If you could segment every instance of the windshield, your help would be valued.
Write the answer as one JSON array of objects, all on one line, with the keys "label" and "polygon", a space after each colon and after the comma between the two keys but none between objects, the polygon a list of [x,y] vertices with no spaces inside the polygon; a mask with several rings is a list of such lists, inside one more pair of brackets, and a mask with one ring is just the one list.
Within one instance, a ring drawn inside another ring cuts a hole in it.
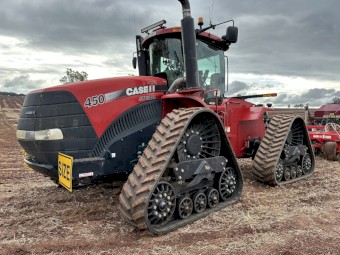
[{"label": "windshield", "polygon": [[224,80],[225,75],[224,56],[223,51],[206,44],[200,41],[197,41],[198,44],[197,51],[198,62],[199,78],[201,86],[203,86],[205,90],[219,89],[221,96],[225,91],[225,78]]},{"label": "windshield", "polygon": [[[149,48],[150,60],[150,74],[153,75],[163,72],[167,75],[168,84],[171,85],[174,80],[183,76],[184,70],[184,63],[182,51],[181,40],[176,38],[167,38],[163,39],[156,39],[151,44]],[[197,40],[197,52],[199,76],[200,85],[206,90],[219,89],[221,96],[225,91],[224,79],[225,75],[224,56],[223,51],[207,44],[201,41]]]},{"label": "windshield", "polygon": [[154,75],[158,73],[162,72],[166,73],[169,85],[171,85],[174,80],[180,77],[183,77],[184,69],[184,64],[182,51],[181,44],[181,40],[174,38],[169,38],[165,39],[160,39],[162,40],[157,39],[151,44],[149,49],[150,59],[150,67],[151,75]]}]

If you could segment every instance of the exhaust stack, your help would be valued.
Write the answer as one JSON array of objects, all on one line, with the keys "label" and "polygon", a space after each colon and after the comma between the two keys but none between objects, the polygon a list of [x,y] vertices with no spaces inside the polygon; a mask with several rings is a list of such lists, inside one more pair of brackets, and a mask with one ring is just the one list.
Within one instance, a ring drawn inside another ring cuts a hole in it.
[{"label": "exhaust stack", "polygon": [[198,76],[197,56],[196,53],[196,37],[194,23],[194,19],[191,17],[191,13],[189,0],[178,0],[182,5],[183,18],[181,21],[182,39],[184,58],[186,85],[187,89],[200,87]]}]

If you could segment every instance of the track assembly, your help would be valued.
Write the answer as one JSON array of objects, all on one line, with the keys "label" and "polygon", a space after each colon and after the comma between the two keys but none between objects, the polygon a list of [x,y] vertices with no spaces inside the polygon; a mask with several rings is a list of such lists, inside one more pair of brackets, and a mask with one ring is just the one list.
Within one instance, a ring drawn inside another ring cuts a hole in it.
[{"label": "track assembly", "polygon": [[238,201],[243,187],[243,179],[234,155],[224,131],[223,126],[218,116],[210,110],[205,108],[190,108],[174,110],[163,119],[123,187],[119,198],[122,215],[130,223],[140,229],[147,229],[156,234],[166,233],[206,216],[212,212],[220,210]]},{"label": "track assembly", "polygon": [[272,118],[254,159],[252,171],[256,179],[262,182],[273,185],[281,185],[293,182],[309,176],[313,173],[315,162],[313,152],[305,124],[302,118],[296,116],[282,115],[278,115]]}]

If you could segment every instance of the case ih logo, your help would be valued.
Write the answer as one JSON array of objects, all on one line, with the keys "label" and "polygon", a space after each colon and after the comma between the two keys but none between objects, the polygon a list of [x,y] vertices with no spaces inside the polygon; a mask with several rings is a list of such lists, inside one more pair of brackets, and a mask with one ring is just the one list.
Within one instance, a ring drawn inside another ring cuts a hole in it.
[{"label": "case ih logo", "polygon": [[141,94],[150,93],[155,92],[155,85],[151,85],[149,86],[143,86],[131,88],[126,89],[126,94],[127,96],[131,96]]},{"label": "case ih logo", "polygon": [[[85,107],[89,108],[103,104],[104,104],[122,97],[131,96],[142,94],[152,93],[158,91],[166,91],[167,88],[166,85],[161,85],[156,87],[154,84],[150,84],[150,85],[134,87],[112,92],[111,92],[104,94],[95,95],[90,97],[87,97],[84,103]],[[142,101],[151,100],[155,98],[155,96],[149,95],[151,96],[140,97],[139,100]]]}]

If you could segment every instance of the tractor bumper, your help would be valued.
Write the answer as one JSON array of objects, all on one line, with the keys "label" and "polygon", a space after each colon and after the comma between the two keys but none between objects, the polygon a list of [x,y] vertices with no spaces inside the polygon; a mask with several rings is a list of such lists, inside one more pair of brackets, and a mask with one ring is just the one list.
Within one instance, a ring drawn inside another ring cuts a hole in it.
[{"label": "tractor bumper", "polygon": [[[74,159],[72,166],[72,186],[77,187],[91,184],[100,181],[107,176],[104,171],[105,158],[94,157],[92,158]],[[27,166],[35,171],[40,173],[51,178],[54,182],[59,182],[58,166],[56,166],[45,164],[41,164],[34,162],[29,158],[25,158],[24,161]]]}]

